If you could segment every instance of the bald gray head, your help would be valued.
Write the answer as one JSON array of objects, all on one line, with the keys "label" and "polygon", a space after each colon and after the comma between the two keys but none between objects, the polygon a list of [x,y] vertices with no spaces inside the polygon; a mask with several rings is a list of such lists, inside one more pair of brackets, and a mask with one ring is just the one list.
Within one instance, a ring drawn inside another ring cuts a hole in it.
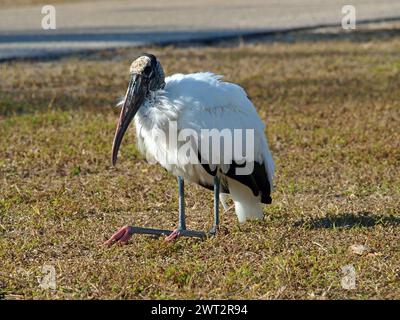
[{"label": "bald gray head", "polygon": [[143,54],[132,62],[130,69],[130,79],[120,116],[113,142],[112,153],[112,160],[113,166],[116,162],[118,151],[123,137],[130,123],[139,109],[142,105],[147,95],[152,91],[156,91],[164,88],[165,84],[165,78],[163,69],[160,63],[153,54]]},{"label": "bald gray head", "polygon": [[165,85],[165,77],[163,69],[160,62],[156,58],[153,54],[143,54],[133,61],[130,67],[130,75],[140,75],[143,77],[148,79],[148,89],[152,91],[163,89]]}]

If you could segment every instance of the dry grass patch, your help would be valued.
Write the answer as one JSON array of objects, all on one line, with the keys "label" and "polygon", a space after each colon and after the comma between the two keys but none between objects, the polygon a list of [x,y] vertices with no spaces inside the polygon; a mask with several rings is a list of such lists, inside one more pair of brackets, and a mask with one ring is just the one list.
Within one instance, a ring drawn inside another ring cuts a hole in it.
[{"label": "dry grass patch", "polygon": [[[171,245],[159,239],[138,235],[129,246],[106,249],[100,243],[118,227],[128,223],[147,226],[173,228],[177,220],[177,189],[175,179],[158,167],[147,164],[134,148],[133,129],[128,133],[117,168],[110,167],[110,149],[118,112],[113,106],[117,97],[125,93],[130,60],[138,54],[138,49],[99,54],[86,59],[72,58],[49,62],[0,64],[0,296],[27,298],[238,298],[266,299],[275,298],[384,298],[389,299],[400,298],[400,172],[400,130],[400,40],[353,43],[345,41],[241,46],[232,48],[147,48],[161,59],[167,73],[209,70],[224,75],[226,80],[240,83],[248,92],[268,126],[267,132],[277,168],[273,204],[265,209],[265,221],[239,226],[232,212],[223,213],[222,220],[225,232],[210,240],[181,239]],[[212,221],[212,193],[196,186],[188,186],[187,191],[188,224],[192,229],[207,229]],[[57,273],[57,287],[55,291],[40,289],[37,280],[44,264],[54,265]],[[341,287],[341,267],[351,264],[356,270],[356,289],[347,291]],[[374,251],[358,257],[347,250],[352,244],[365,244]]]}]

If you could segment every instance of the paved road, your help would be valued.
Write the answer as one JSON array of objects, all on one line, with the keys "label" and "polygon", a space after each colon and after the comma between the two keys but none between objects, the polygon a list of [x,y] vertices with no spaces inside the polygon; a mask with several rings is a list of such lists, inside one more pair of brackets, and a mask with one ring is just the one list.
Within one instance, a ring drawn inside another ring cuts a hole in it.
[{"label": "paved road", "polygon": [[173,43],[183,41],[213,39],[223,36],[230,36],[265,31],[270,31],[325,24],[341,24],[341,9],[344,4],[352,3],[356,7],[358,20],[400,17],[400,0],[345,0],[204,0],[200,1],[174,0],[142,0],[128,1],[124,0],[103,1],[81,1],[73,3],[56,5],[56,16],[57,30],[41,30],[41,5],[0,9],[0,60],[21,57],[43,56],[80,51],[90,49],[111,48],[156,43]]}]

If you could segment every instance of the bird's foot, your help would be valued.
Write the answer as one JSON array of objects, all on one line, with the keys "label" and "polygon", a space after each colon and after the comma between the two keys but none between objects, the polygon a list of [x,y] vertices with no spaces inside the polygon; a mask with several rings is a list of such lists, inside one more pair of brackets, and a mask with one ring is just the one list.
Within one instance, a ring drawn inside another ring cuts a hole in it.
[{"label": "bird's foot", "polygon": [[181,230],[180,229],[176,229],[170,233],[165,239],[166,242],[170,242],[175,240],[180,236],[181,232]]},{"label": "bird's foot", "polygon": [[209,230],[208,234],[211,236],[215,236],[217,233],[219,229],[219,226],[214,226]]},{"label": "bird's foot", "polygon": [[103,243],[108,247],[109,247],[116,243],[119,243],[123,245],[126,245],[131,238],[133,233],[132,228],[133,227],[129,226],[126,225],[120,229],[110,237],[110,239]]}]

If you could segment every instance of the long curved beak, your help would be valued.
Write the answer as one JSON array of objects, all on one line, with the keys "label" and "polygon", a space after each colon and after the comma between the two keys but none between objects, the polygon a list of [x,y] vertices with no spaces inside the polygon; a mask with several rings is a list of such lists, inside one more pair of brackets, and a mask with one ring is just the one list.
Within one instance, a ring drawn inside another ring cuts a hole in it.
[{"label": "long curved beak", "polygon": [[142,104],[146,94],[147,90],[147,84],[144,80],[142,76],[138,74],[133,74],[130,80],[124,102],[115,134],[113,142],[112,151],[112,165],[114,166],[116,163],[119,148],[124,135],[130,123],[134,117],[136,113]]}]

